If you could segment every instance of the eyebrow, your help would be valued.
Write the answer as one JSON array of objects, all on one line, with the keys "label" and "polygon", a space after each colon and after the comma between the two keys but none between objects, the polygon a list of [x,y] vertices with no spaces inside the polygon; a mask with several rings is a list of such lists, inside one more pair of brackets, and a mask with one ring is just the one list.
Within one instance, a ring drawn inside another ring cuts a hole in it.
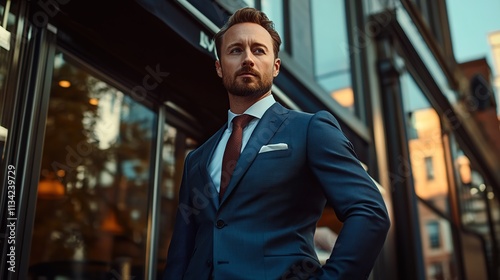
[{"label": "eyebrow", "polygon": [[[269,49],[265,44],[256,42],[251,44],[251,47],[255,47],[256,46],[261,47],[267,50],[266,51],[270,50]],[[226,50],[235,47],[241,47],[243,44],[239,42],[229,44],[226,48]]]}]

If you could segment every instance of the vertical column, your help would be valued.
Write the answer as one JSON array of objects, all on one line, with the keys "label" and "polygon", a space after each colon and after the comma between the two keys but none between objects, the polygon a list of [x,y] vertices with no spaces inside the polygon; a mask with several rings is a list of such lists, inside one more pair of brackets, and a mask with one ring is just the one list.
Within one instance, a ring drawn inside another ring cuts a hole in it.
[{"label": "vertical column", "polygon": [[388,169],[390,180],[390,189],[392,196],[394,219],[393,224],[396,234],[396,248],[398,257],[399,279],[425,279],[425,273],[419,225],[416,194],[415,196],[405,125],[405,119],[401,97],[400,74],[394,63],[394,51],[391,42],[391,37],[387,34],[381,34],[377,38],[377,68],[379,79],[383,118],[385,125],[385,137],[387,144]]},{"label": "vertical column", "polygon": [[145,273],[145,279],[152,279],[156,278],[157,272],[157,259],[159,239],[160,238],[159,233],[160,231],[159,226],[161,207],[161,187],[163,163],[163,142],[165,121],[166,117],[165,114],[166,110],[164,106],[160,106],[156,118],[156,127],[153,148],[151,152],[151,166],[153,167],[150,173],[150,182],[148,196],[148,222],[146,248]]}]

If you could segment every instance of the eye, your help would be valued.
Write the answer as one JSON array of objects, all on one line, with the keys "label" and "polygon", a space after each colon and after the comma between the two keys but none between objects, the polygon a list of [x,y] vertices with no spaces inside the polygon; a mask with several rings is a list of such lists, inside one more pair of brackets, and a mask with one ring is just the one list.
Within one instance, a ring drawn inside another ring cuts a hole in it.
[{"label": "eye", "polygon": [[242,52],[242,49],[238,47],[237,48],[233,48],[229,50],[229,53],[232,54],[238,54]]},{"label": "eye", "polygon": [[259,54],[265,54],[266,53],[264,49],[262,48],[256,48],[254,51],[254,53]]}]

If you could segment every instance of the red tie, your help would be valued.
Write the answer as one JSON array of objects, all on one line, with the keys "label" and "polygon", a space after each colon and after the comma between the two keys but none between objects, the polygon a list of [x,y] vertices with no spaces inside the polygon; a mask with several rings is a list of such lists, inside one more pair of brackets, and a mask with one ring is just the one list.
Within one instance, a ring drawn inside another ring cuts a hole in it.
[{"label": "red tie", "polygon": [[234,117],[232,121],[233,125],[232,132],[229,138],[224,152],[222,165],[221,178],[219,197],[220,202],[226,190],[234,170],[240,154],[242,145],[242,132],[244,128],[253,118],[253,116],[247,115],[245,114]]}]

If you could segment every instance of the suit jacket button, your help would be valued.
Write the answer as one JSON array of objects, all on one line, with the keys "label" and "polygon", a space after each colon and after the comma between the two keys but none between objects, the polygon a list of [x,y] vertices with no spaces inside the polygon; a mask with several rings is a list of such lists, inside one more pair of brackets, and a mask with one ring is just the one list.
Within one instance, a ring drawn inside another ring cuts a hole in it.
[{"label": "suit jacket button", "polygon": [[207,264],[208,267],[211,267],[212,265],[212,260],[207,260],[206,264]]},{"label": "suit jacket button", "polygon": [[217,220],[216,225],[217,228],[221,229],[226,225],[224,221],[222,220]]}]

